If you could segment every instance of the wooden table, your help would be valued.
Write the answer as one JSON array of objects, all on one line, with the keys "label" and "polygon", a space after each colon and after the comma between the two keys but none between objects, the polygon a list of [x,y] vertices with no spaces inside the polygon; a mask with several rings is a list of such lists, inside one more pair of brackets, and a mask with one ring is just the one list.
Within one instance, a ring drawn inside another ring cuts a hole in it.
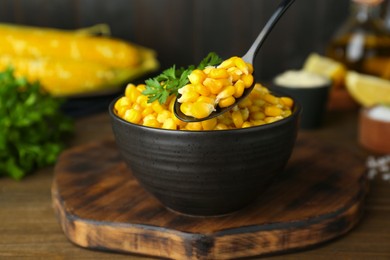
[{"label": "wooden table", "polygon": [[[0,259],[17,258],[46,259],[149,259],[145,256],[127,255],[115,253],[94,251],[78,247],[67,240],[58,223],[52,207],[51,192],[51,186],[53,178],[53,167],[48,167],[35,172],[19,182],[4,178],[0,179]],[[390,180],[384,180],[384,175],[380,174],[370,181],[371,189],[367,199],[364,216],[359,225],[346,235],[338,239],[316,247],[282,255],[269,256],[273,259],[390,259]],[[357,142],[357,111],[349,112],[328,112],[323,128],[313,131],[301,131],[300,135],[310,136],[354,151],[364,162],[371,154],[359,146]],[[102,113],[77,120],[75,135],[70,145],[74,146],[94,141],[112,137],[111,127],[107,113]]]}]

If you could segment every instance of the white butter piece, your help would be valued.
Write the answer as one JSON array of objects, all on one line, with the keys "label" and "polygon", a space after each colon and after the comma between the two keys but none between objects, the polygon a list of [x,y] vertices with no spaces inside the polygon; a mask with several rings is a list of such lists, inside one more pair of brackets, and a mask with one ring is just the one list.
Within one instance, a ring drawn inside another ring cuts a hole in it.
[{"label": "white butter piece", "polygon": [[313,73],[307,71],[299,70],[290,70],[281,74],[275,78],[274,83],[279,86],[294,88],[312,88],[321,87],[325,85],[330,85],[330,80],[327,78],[323,76]]}]

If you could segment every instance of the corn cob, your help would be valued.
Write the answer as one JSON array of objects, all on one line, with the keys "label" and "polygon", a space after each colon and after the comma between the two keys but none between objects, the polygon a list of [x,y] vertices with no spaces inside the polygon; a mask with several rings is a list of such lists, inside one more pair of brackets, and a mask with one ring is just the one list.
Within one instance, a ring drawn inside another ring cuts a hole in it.
[{"label": "corn cob", "polygon": [[18,56],[35,57],[49,56],[55,58],[62,59],[66,58],[84,61],[89,61],[103,63],[115,67],[133,67],[139,65],[139,60],[137,48],[133,45],[127,42],[117,39],[89,35],[82,33],[77,33],[70,31],[40,28],[30,27],[22,26],[24,27],[0,24],[0,54],[6,54]]},{"label": "corn cob", "polygon": [[58,59],[50,57],[34,58],[20,56],[0,55],[0,70],[5,70],[11,63],[15,71],[15,76],[25,77],[30,81],[39,81],[45,90],[54,96],[70,96],[86,94],[93,92],[95,93],[106,90],[112,91],[120,88],[122,83],[130,79],[135,78],[141,75],[146,71],[153,70],[158,66],[153,58],[150,52],[144,50],[142,51],[143,62],[140,66],[132,69],[120,68],[112,68],[104,64],[85,61],[79,61],[68,59]]},{"label": "corn cob", "polygon": [[95,36],[96,32],[101,32],[105,35],[109,34],[109,27],[102,25],[95,26],[90,28],[69,31],[56,29],[0,24],[0,70],[10,66],[14,68],[16,75],[23,76],[30,80],[39,80],[44,88],[53,95],[60,96],[68,96],[86,94],[102,90],[112,90],[112,88],[119,88],[121,84],[134,79],[143,74],[156,70],[158,66],[154,51],[122,40]]}]

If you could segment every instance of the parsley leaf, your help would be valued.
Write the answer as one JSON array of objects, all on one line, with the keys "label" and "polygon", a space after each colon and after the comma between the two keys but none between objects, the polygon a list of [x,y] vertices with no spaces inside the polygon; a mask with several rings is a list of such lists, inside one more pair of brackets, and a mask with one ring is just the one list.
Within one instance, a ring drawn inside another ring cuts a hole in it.
[{"label": "parsley leaf", "polygon": [[212,52],[210,52],[201,62],[198,66],[197,68],[202,70],[208,66],[214,66],[219,64],[223,61],[222,60],[216,53]]},{"label": "parsley leaf", "polygon": [[193,64],[189,66],[185,69],[183,68],[176,69],[176,64],[165,70],[159,75],[153,78],[148,79],[145,81],[146,87],[142,94],[148,96],[148,102],[150,103],[158,100],[160,104],[164,104],[168,98],[171,94],[177,95],[179,89],[189,83],[188,77],[194,69],[198,69],[202,70],[208,66],[214,66],[219,64],[223,61],[216,53],[210,52],[200,63],[196,68]]},{"label": "parsley leaf", "polygon": [[72,132],[73,124],[70,119],[60,112],[60,107],[64,100],[52,97],[45,93],[38,82],[30,83],[24,78],[16,78],[13,74],[13,69],[10,68],[0,73],[0,176],[8,176],[14,179],[20,179],[33,170],[42,167],[52,164],[56,161],[57,157],[64,147],[63,136]]}]

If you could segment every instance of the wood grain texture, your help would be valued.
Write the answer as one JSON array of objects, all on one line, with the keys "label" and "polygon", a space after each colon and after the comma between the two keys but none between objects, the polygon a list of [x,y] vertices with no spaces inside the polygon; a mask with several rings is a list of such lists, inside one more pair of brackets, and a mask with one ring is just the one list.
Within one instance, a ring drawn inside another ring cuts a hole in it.
[{"label": "wood grain texture", "polygon": [[367,189],[364,167],[360,159],[347,150],[316,142],[309,138],[299,138],[297,145],[292,158],[285,171],[256,202],[249,207],[230,215],[217,217],[197,218],[177,214],[166,209],[140,187],[122,161],[112,139],[73,148],[62,154],[56,167],[52,190],[53,205],[65,235],[75,244],[88,248],[140,254],[179,259],[224,259],[278,253],[293,249],[299,249],[325,242],[345,234],[357,224],[362,215],[362,208]]}]

